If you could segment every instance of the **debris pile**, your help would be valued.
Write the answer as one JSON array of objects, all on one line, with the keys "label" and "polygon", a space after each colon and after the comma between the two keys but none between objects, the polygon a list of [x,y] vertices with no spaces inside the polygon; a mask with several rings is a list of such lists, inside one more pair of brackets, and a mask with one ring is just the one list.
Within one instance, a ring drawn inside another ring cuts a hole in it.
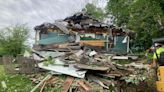
[{"label": "debris pile", "polygon": [[[118,30],[114,29],[109,26],[94,19],[83,13],[78,13],[61,21],[57,21],[54,23],[45,23],[41,25],[35,27],[36,33],[35,39],[37,44],[33,46],[32,54],[27,54],[23,56],[33,59],[38,62],[37,66],[42,69],[50,72],[48,76],[47,76],[41,80],[37,78],[32,78],[32,81],[39,83],[33,88],[31,92],[34,92],[40,85],[41,87],[40,92],[44,90],[45,85],[52,85],[60,87],[62,92],[84,92],[88,91],[97,92],[103,92],[111,90],[115,92],[120,92],[122,86],[126,84],[130,84],[137,85],[144,81],[148,76],[144,73],[148,71],[148,66],[144,65],[140,63],[139,64],[135,63],[126,64],[124,65],[118,64],[113,60],[122,59],[126,60],[130,59],[135,60],[138,58],[135,56],[124,55],[118,56],[114,53],[110,54],[113,51],[118,51],[120,55],[121,51],[127,52],[129,51],[128,40],[129,42],[128,34],[120,29]],[[59,75],[65,75],[66,77],[65,79],[61,79]],[[104,46],[107,49],[104,53]],[[113,47],[112,51],[111,50],[112,46]],[[109,52],[109,47],[111,52]]]},{"label": "debris pile", "polygon": [[[111,90],[111,86],[112,87],[114,91],[119,90],[120,90],[121,86],[125,85],[126,84],[130,84],[137,85],[145,81],[148,76],[146,74],[149,69],[149,67],[148,66],[141,63],[135,63],[133,62],[129,64],[123,64],[125,65],[118,64],[112,59],[114,56],[110,54],[103,53],[97,52],[95,50],[83,47],[82,46],[79,50],[75,50],[69,49],[71,51],[59,51],[39,50],[40,51],[33,50],[33,53],[31,57],[37,61],[38,61],[38,67],[42,69],[46,70],[50,72],[51,77],[43,81],[39,79],[41,83],[38,84],[42,85],[42,89],[43,91],[45,85],[58,85],[63,91],[61,92],[66,92],[69,90],[77,90],[72,92],[96,91],[105,90],[107,91]],[[64,79],[60,79],[60,75],[64,75],[62,74],[67,75],[67,77],[64,81]],[[38,83],[38,82],[37,77],[35,80],[35,78],[31,80],[37,83]],[[60,85],[58,84],[59,82],[55,82],[59,80],[60,80]],[[44,79],[43,77],[40,79]]]}]

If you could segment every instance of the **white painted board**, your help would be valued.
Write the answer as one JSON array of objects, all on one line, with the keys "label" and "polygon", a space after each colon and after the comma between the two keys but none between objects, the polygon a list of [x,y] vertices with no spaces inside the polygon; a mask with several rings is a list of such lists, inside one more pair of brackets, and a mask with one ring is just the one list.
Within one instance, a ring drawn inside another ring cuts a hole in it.
[{"label": "white painted board", "polygon": [[75,68],[74,65],[70,65],[67,67],[60,65],[52,65],[44,66],[43,63],[39,63],[38,66],[43,69],[53,71],[64,74],[76,77],[80,78],[84,78],[85,77],[85,73],[88,71],[85,70],[80,70],[79,72],[79,69]]}]

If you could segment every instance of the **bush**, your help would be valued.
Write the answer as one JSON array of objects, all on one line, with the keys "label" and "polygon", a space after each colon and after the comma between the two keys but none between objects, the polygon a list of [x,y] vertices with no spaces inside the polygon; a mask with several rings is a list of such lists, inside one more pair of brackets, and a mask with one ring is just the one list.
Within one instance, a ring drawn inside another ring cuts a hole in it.
[{"label": "bush", "polygon": [[13,27],[8,27],[3,30],[1,30],[0,37],[0,55],[7,55],[18,56],[16,55],[20,54],[24,52],[24,50],[28,47],[24,44],[27,39],[29,35],[28,32],[29,34],[29,29],[25,26],[27,25],[17,25]]}]

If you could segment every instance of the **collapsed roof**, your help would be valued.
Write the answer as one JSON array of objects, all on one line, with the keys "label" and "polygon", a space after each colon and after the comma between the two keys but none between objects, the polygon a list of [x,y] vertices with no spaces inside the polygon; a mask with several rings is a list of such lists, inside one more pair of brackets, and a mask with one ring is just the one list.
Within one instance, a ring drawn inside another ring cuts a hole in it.
[{"label": "collapsed roof", "polygon": [[68,30],[63,22],[57,22],[53,23],[44,23],[40,25],[35,27],[36,28],[34,28],[37,32],[38,30],[42,32],[40,33],[46,33],[47,31],[47,29],[59,29],[65,33],[65,34],[69,34],[69,30]]},{"label": "collapsed roof", "polygon": [[35,27],[34,29],[37,31],[42,31],[39,33],[47,33],[48,29],[58,29],[62,31],[66,34],[69,34],[71,30],[72,31],[80,33],[94,33],[99,34],[106,33],[110,33],[110,29],[112,32],[112,34],[117,35],[124,35],[127,33],[123,31],[122,28],[117,28],[114,26],[109,26],[109,25],[99,21],[100,20],[97,20],[93,18],[88,14],[83,12],[79,12],[81,13],[77,13],[72,16],[70,16],[64,19],[59,21],[55,21],[54,23],[44,23],[40,25]]},{"label": "collapsed roof", "polygon": [[69,23],[68,27],[72,27],[80,29],[93,27],[97,27],[106,28],[104,27],[108,28],[109,26],[108,25],[97,20],[93,18],[88,14],[83,12],[79,12],[81,13],[77,13],[72,16],[65,18],[64,21],[67,21]]}]

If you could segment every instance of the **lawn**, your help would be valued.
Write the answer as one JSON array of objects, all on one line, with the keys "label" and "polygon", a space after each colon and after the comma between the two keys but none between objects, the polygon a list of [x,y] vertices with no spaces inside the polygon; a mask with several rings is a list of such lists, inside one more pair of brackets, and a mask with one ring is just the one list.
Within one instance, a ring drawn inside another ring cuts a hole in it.
[{"label": "lawn", "polygon": [[2,65],[0,65],[0,82],[4,81],[6,83],[7,87],[6,89],[2,87],[2,84],[0,84],[1,85],[0,88],[0,92],[31,92],[29,91],[33,88],[33,84],[32,83],[27,76],[23,75],[17,75],[19,74],[13,75],[5,74],[4,69]]},{"label": "lawn", "polygon": [[[34,88],[36,84],[32,83],[32,82],[27,75],[19,74],[12,75],[6,74],[5,73],[3,66],[4,65],[0,65],[0,92],[29,92]],[[49,86],[45,86],[44,91],[45,92],[61,92],[61,86],[53,86],[55,87]],[[4,81],[6,83],[7,87],[6,89],[2,87],[2,86],[1,82]],[[65,76],[60,76],[60,78],[64,80],[65,78]],[[39,92],[40,88],[39,88],[34,92]],[[46,74],[45,75],[46,77]]]}]

